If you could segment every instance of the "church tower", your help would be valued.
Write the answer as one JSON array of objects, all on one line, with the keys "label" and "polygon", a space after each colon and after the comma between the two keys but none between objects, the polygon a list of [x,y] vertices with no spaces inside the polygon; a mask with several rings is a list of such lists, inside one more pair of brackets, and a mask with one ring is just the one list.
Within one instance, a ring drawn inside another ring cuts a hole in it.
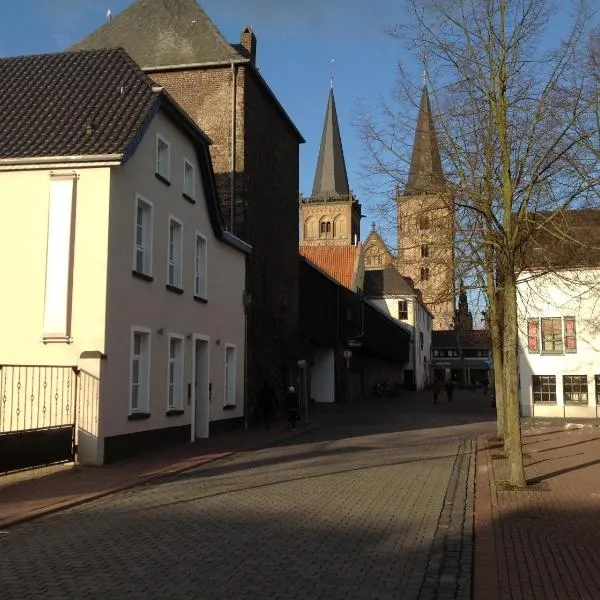
[{"label": "church tower", "polygon": [[398,220],[398,250],[397,267],[402,275],[411,279],[422,294],[424,302],[434,316],[433,327],[436,331],[451,329],[455,312],[454,269],[454,223],[453,200],[447,190],[441,162],[436,132],[427,88],[424,84],[422,91],[408,179],[403,193],[398,192],[397,200]]},{"label": "church tower", "polygon": [[332,85],[330,89],[312,194],[308,197],[302,196],[299,203],[300,245],[348,246],[357,244],[360,238],[361,206],[349,187]]}]

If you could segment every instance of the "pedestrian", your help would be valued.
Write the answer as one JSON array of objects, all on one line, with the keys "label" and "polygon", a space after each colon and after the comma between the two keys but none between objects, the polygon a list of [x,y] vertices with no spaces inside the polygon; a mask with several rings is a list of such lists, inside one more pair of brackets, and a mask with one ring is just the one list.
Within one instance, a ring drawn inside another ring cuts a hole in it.
[{"label": "pedestrian", "polygon": [[295,430],[295,425],[298,418],[299,406],[299,398],[294,386],[290,385],[287,391],[285,399],[285,405],[287,413],[288,421],[288,429]]},{"label": "pedestrian", "polygon": [[454,390],[454,381],[453,379],[449,379],[445,385],[448,402],[452,402]]},{"label": "pedestrian", "polygon": [[269,430],[271,422],[276,413],[277,402],[274,390],[270,382],[266,381],[260,391],[259,396],[259,408],[265,429]]},{"label": "pedestrian", "polygon": [[442,388],[441,381],[440,383],[439,379],[435,379],[432,385],[433,401],[435,403],[437,403],[438,398]]}]

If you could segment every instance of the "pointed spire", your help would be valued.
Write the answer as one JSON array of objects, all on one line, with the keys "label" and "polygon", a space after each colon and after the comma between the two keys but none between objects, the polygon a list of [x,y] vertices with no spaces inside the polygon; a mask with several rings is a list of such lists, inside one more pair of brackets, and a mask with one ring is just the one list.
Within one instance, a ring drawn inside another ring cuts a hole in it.
[{"label": "pointed spire", "polygon": [[313,187],[312,196],[331,195],[349,195],[349,188],[347,175],[334,97],[332,86],[330,89],[318,160]]},{"label": "pointed spire", "polygon": [[404,194],[406,196],[437,193],[443,190],[445,186],[445,182],[441,162],[436,132],[426,84],[424,84],[421,98],[408,179]]}]

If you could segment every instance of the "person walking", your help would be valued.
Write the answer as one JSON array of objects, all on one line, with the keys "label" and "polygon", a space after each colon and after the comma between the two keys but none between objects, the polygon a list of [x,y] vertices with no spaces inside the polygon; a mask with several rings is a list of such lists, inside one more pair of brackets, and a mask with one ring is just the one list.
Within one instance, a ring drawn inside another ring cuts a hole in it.
[{"label": "person walking", "polygon": [[285,401],[285,405],[287,413],[288,421],[288,429],[295,430],[295,425],[298,418],[299,408],[299,398],[294,386],[290,385],[286,393]]},{"label": "person walking", "polygon": [[452,402],[454,391],[454,380],[450,378],[447,382],[445,387],[448,400],[448,402]]},{"label": "person walking", "polygon": [[259,396],[259,408],[265,429],[269,430],[271,422],[274,416],[276,416],[276,408],[277,402],[274,390],[270,383],[266,381],[261,389]]},{"label": "person walking", "polygon": [[438,398],[442,388],[441,384],[439,380],[440,379],[435,379],[432,385],[433,401],[433,403],[437,403]]}]

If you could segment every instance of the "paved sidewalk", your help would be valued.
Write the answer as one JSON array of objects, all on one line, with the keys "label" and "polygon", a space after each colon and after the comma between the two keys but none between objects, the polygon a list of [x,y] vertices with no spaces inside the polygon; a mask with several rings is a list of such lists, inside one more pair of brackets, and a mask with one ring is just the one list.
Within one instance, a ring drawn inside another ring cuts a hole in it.
[{"label": "paved sidewalk", "polygon": [[508,479],[507,461],[502,456],[502,447],[485,436],[478,439],[476,482],[474,600],[572,600],[600,598],[600,433],[599,427],[565,428],[565,424],[529,423],[523,434],[524,456],[529,487],[523,491],[504,491],[502,483]]},{"label": "paved sidewalk", "polygon": [[235,430],[192,443],[179,445],[159,451],[153,452],[100,467],[53,467],[42,470],[52,474],[23,480],[24,474],[0,476],[0,529],[92,500],[160,478],[182,472],[205,463],[224,458],[243,451],[263,447],[302,434],[327,422],[337,411],[335,407],[322,409],[311,415],[309,424],[300,423],[296,431],[287,431],[284,421],[279,421],[268,431],[258,426],[247,430]]}]

